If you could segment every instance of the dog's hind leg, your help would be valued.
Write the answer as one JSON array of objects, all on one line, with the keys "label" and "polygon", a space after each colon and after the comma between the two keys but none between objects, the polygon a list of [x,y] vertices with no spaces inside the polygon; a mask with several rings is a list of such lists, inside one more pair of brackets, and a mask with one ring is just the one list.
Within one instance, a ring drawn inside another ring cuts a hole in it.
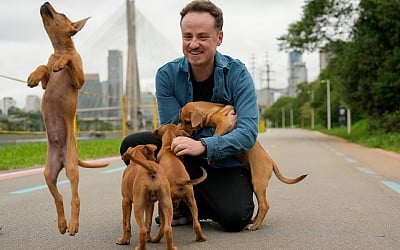
[{"label": "dog's hind leg", "polygon": [[136,221],[138,225],[139,240],[138,244],[135,248],[135,250],[142,250],[146,249],[146,243],[147,239],[146,238],[149,233],[148,229],[145,224],[145,217],[144,219],[145,213],[145,206],[142,201],[136,202],[135,203],[136,199],[134,202],[133,208],[134,206],[134,214]]},{"label": "dog's hind leg", "polygon": [[145,220],[145,224],[148,230],[148,232],[146,236],[146,240],[147,242],[151,242],[151,230],[152,220],[154,208],[154,203],[150,203],[146,205]]},{"label": "dog's hind leg", "polygon": [[78,190],[79,179],[78,160],[78,152],[77,152],[75,140],[67,140],[67,146],[66,153],[64,157],[64,162],[67,176],[70,182],[71,192],[71,215],[68,228],[69,233],[72,237],[78,232],[79,228],[80,201]]},{"label": "dog's hind leg", "polygon": [[269,206],[266,193],[266,189],[265,182],[263,181],[258,181],[258,182],[253,180],[253,186],[255,195],[258,202],[258,209],[257,213],[255,217],[252,221],[252,225],[249,225],[248,229],[251,230],[258,230],[261,225],[269,209]]},{"label": "dog's hind leg", "polygon": [[[165,217],[164,210],[162,210],[162,203],[161,205],[159,200],[158,207],[158,211],[160,219],[160,225],[159,230],[156,236],[151,238],[150,242],[155,243],[161,242],[160,241],[164,235],[164,231]],[[172,222],[172,218],[170,222],[171,224]]]},{"label": "dog's hind leg", "polygon": [[63,166],[62,161],[61,155],[57,152],[61,152],[50,145],[48,147],[47,157],[44,174],[47,185],[52,196],[53,196],[56,207],[58,219],[58,228],[61,234],[65,233],[67,229],[67,224],[64,212],[63,200],[62,196],[58,190],[57,186],[57,182],[58,176]]},{"label": "dog's hind leg", "polygon": [[176,245],[175,247],[173,241],[172,226],[171,226],[173,215],[173,211],[172,202],[170,196],[163,200],[165,201],[160,201],[158,202],[163,203],[160,207],[162,215],[163,213],[164,215],[164,223],[161,223],[160,227],[160,231],[162,231],[166,238],[167,250],[175,250],[177,249]]},{"label": "dog's hind leg", "polygon": [[198,219],[198,210],[193,191],[187,195],[190,196],[186,198],[185,202],[190,209],[192,214],[193,222],[193,228],[196,234],[196,241],[204,241],[206,240],[206,236],[203,234],[202,229],[200,223]]},{"label": "dog's hind leg", "polygon": [[122,201],[122,210],[123,218],[122,222],[123,226],[123,235],[119,238],[117,239],[116,244],[121,245],[128,245],[130,244],[131,234],[131,226],[130,219],[131,221],[132,204],[132,200],[127,199],[129,198],[124,197]]}]

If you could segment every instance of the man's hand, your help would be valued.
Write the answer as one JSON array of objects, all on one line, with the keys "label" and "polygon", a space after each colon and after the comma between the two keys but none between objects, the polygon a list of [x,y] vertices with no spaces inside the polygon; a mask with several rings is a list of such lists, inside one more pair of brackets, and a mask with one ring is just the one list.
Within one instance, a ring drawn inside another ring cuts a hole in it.
[{"label": "man's hand", "polygon": [[174,138],[171,145],[171,150],[176,156],[180,156],[187,155],[196,156],[200,155],[205,152],[206,149],[204,145],[199,141],[193,139],[189,137],[181,136],[177,136],[179,137]]},{"label": "man's hand", "polygon": [[231,126],[229,130],[229,132],[236,128],[237,122],[237,115],[234,110],[231,110],[228,114],[227,116],[231,124]]}]

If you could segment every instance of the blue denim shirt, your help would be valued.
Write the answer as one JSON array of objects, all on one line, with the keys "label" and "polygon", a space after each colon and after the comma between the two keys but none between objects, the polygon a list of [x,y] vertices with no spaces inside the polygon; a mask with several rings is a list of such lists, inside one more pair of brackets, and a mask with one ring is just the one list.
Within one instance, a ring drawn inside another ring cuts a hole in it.
[{"label": "blue denim shirt", "polygon": [[[233,105],[237,114],[238,120],[236,128],[225,135],[220,136],[218,135],[213,136],[214,129],[210,128],[205,128],[194,137],[196,139],[202,138],[207,146],[207,154],[206,158],[214,161],[214,167],[227,167],[240,166],[239,162],[230,156],[246,151],[252,148],[256,140],[258,132],[258,112],[257,99],[254,84],[252,79],[244,64],[238,60],[216,52],[215,59],[214,84],[213,95],[211,101],[215,103],[220,103]],[[179,110],[187,103],[193,101],[192,84],[190,74],[190,67],[186,57],[181,57],[164,65],[157,71],[156,78],[156,95],[160,120],[161,124],[172,123],[178,123],[179,119]]]}]

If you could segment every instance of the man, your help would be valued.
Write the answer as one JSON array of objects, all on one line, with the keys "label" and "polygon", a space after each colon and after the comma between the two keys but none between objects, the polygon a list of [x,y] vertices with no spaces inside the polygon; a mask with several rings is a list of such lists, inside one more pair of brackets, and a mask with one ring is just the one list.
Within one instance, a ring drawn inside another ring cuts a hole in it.
[{"label": "man", "polygon": [[[210,1],[200,0],[195,0],[182,9],[180,22],[182,37],[182,48],[184,56],[168,63],[159,69],[156,76],[156,94],[161,124],[172,123],[178,123],[179,117],[179,110],[187,103],[193,101],[209,101],[217,103],[229,104],[235,106],[236,115],[230,113],[230,118],[237,124],[228,134],[221,136],[213,136],[213,128],[205,128],[192,138],[186,137],[178,137],[174,139],[171,148],[177,156],[182,156],[187,170],[192,179],[201,175],[200,165],[207,169],[208,177],[204,182],[194,187],[196,199],[199,211],[199,218],[206,218],[217,222],[227,231],[241,231],[247,226],[251,219],[254,209],[252,184],[249,170],[242,167],[239,161],[232,156],[251,149],[256,140],[258,128],[258,110],[253,80],[243,63],[228,56],[223,55],[217,51],[217,47],[223,42],[223,15],[221,10]],[[147,131],[128,136],[121,144],[121,155],[125,152],[128,147],[146,143],[160,145],[160,141],[151,136]],[[190,222],[184,219],[189,213],[181,205],[180,218],[178,211],[174,212],[176,222]],[[208,166],[208,160],[212,160],[213,166]]]}]

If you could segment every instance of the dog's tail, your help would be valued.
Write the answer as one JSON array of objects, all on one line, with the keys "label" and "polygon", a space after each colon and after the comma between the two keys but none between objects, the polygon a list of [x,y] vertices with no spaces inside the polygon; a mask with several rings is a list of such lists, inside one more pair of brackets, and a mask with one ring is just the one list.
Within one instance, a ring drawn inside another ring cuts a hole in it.
[{"label": "dog's tail", "polygon": [[133,157],[129,159],[138,164],[147,170],[150,174],[154,174],[157,173],[157,170],[154,164],[155,164],[155,162],[150,160],[144,160]]},{"label": "dog's tail", "polygon": [[195,185],[199,184],[204,181],[207,177],[207,173],[205,169],[202,167],[200,167],[202,171],[202,176],[196,179],[186,180],[177,180],[174,182],[178,185]]},{"label": "dog's tail", "polygon": [[90,163],[79,160],[78,161],[78,165],[85,168],[101,168],[105,167],[109,165],[109,163]]},{"label": "dog's tail", "polygon": [[290,179],[285,177],[281,174],[279,169],[276,163],[271,159],[273,167],[273,170],[277,178],[281,181],[287,184],[294,184],[299,182],[303,180],[307,175],[308,174],[302,175],[294,179]]}]

